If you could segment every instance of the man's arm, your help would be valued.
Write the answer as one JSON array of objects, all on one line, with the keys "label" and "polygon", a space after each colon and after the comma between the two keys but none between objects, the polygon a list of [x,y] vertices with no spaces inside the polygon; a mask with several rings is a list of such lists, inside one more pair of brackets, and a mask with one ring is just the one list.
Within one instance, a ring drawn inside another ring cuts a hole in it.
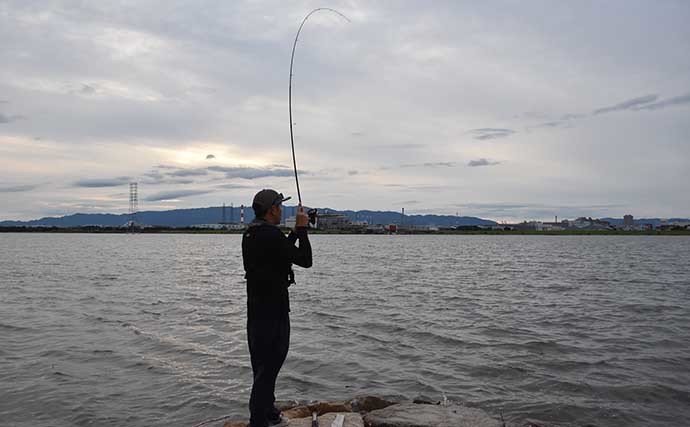
[{"label": "man's arm", "polygon": [[301,267],[308,268],[312,266],[311,246],[307,232],[307,227],[296,227],[294,233],[296,234],[299,241],[299,247],[292,244],[290,245],[294,251],[293,257],[290,262],[298,265]]},{"label": "man's arm", "polygon": [[[296,218],[296,228],[290,233],[286,239],[283,239],[283,247],[281,247],[281,254],[288,262],[293,263],[305,268],[312,267],[312,252],[307,232],[308,228],[308,217],[304,212],[302,206],[299,206]],[[296,240],[299,240],[299,246],[295,247]]]}]

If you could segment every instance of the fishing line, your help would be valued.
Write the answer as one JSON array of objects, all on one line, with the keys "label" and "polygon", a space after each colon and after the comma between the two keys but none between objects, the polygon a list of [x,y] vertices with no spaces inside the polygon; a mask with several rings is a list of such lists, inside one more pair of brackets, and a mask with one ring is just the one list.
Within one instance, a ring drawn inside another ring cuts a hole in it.
[{"label": "fishing line", "polygon": [[302,202],[296,163],[293,128],[292,109],[292,82],[294,58],[296,47],[300,33],[304,25],[310,16],[315,13],[321,11],[329,11],[334,13],[345,19],[348,23],[352,21],[340,12],[334,9],[328,8],[316,8],[307,14],[301,23],[298,30],[293,43],[290,65],[289,94],[289,109],[290,131],[291,146],[294,171],[299,204],[301,206]]},{"label": "fishing line", "polygon": [[[329,8],[316,8],[307,14],[302,21],[296,34],[292,49],[290,68],[289,91],[289,107],[290,129],[290,134],[294,172],[298,195],[299,205],[301,206],[302,202],[299,184],[294,145],[292,113],[292,86],[293,68],[295,51],[298,39],[301,31],[308,18],[313,14],[320,11],[329,11],[334,13],[345,19],[348,23],[352,21],[337,10]],[[214,418],[203,421],[195,425],[194,427],[200,427],[213,422],[222,421],[231,418],[231,415],[228,415],[220,417]]]}]

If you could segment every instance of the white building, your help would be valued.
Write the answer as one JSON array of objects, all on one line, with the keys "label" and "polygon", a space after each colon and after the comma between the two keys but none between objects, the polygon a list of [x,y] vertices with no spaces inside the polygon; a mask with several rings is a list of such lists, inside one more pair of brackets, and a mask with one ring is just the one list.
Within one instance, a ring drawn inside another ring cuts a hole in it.
[{"label": "white building", "polygon": [[289,217],[285,218],[284,225],[287,228],[293,229],[295,227],[296,223],[296,217],[294,216]]}]

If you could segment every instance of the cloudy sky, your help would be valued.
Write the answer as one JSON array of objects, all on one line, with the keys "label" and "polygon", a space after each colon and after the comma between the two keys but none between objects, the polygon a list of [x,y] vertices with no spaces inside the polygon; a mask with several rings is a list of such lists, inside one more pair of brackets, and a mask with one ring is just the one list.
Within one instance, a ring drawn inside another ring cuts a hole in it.
[{"label": "cloudy sky", "polygon": [[293,38],[302,18],[314,7],[334,7],[349,17],[350,23],[327,11],[314,14],[303,28],[296,54],[293,87],[295,143],[305,205],[343,209],[400,210],[408,212],[472,215],[498,220],[570,218],[580,216],[690,217],[690,2],[686,1],[382,1],[108,1],[0,1],[0,219],[26,219],[79,212],[127,212],[129,181],[137,181],[142,210],[248,204],[257,189],[271,187],[296,196],[291,167],[288,109],[288,76]]}]

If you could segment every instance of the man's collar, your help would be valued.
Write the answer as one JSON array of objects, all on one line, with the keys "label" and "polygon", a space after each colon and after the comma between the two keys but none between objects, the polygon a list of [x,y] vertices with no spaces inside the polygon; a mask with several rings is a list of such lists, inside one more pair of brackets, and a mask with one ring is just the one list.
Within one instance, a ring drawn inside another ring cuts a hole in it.
[{"label": "man's collar", "polygon": [[272,224],[265,220],[260,218],[255,218],[249,225],[249,227],[256,227],[264,225],[266,225],[278,228],[277,225]]}]

